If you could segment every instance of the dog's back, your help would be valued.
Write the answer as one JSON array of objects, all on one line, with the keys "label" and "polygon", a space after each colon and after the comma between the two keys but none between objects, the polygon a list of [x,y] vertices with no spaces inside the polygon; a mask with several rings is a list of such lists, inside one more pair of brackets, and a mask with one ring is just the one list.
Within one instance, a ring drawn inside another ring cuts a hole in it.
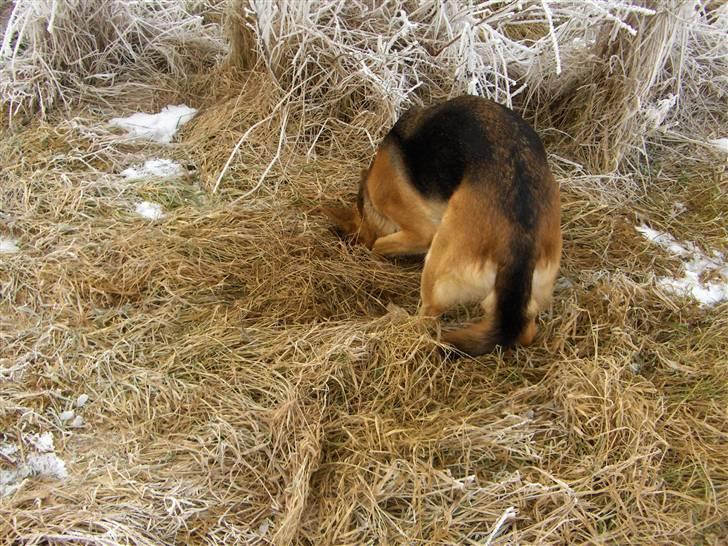
[{"label": "dog's back", "polygon": [[[513,210],[512,220],[526,229],[531,229],[545,206],[558,200],[558,189],[551,178],[543,144],[531,126],[513,111],[486,99],[473,96],[463,96],[427,109],[416,108],[408,111],[400,118],[384,139],[382,146],[395,150],[404,164],[411,184],[426,198],[448,200],[459,186],[466,182],[479,186],[481,191],[492,190],[499,196],[499,206],[504,211]],[[502,172],[510,166],[511,173]],[[489,175],[499,175],[493,181]]]}]

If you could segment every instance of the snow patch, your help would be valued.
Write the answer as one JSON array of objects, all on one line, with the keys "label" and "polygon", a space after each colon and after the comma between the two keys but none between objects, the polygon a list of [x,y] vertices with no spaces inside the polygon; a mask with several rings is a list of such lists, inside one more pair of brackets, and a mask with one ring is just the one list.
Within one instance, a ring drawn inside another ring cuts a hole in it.
[{"label": "snow patch", "polygon": [[0,456],[2,456],[9,459],[20,450],[15,444],[2,443],[4,444],[0,444]]},{"label": "snow patch", "polygon": [[168,159],[153,159],[146,161],[141,167],[130,167],[121,172],[120,175],[130,181],[139,180],[152,177],[166,178],[178,176],[183,174],[182,166],[178,162]]},{"label": "snow patch", "polygon": [[136,213],[141,216],[148,219],[153,220],[158,220],[164,217],[164,213],[160,204],[144,201],[136,205]]},{"label": "snow patch", "polygon": [[89,400],[89,396],[87,394],[83,393],[84,394],[79,395],[76,402],[76,407],[79,408],[83,407],[88,401]]},{"label": "snow patch", "polygon": [[[659,286],[669,292],[677,294],[690,296],[705,306],[711,306],[728,300],[728,266],[722,253],[714,251],[712,258],[706,255],[691,241],[679,242],[670,234],[651,229],[643,224],[635,228],[650,241],[662,247],[672,254],[683,258],[683,278],[660,277],[657,282]],[[711,280],[702,280],[709,276]]]},{"label": "snow patch", "polygon": [[708,141],[710,145],[719,150],[725,153],[728,153],[728,137],[723,137],[725,138],[713,139]]},{"label": "snow patch", "polygon": [[54,443],[53,434],[50,432],[45,432],[39,435],[37,434],[33,434],[28,437],[28,442],[36,449],[41,453],[52,452],[54,451]]},{"label": "snow patch", "polygon": [[270,520],[266,518],[260,525],[258,529],[258,535],[262,537],[266,535],[267,534],[270,527]]},{"label": "snow patch", "polygon": [[19,458],[20,450],[17,445],[8,443],[0,444],[0,453],[10,462],[15,464],[15,468],[8,470],[0,470],[0,498],[10,495],[22,487],[23,481],[27,478],[36,476],[44,478],[64,479],[68,477],[65,462],[53,453],[53,435],[50,431],[40,434],[29,435],[25,440],[28,445],[28,454],[24,461]]},{"label": "snow patch", "polygon": [[[689,252],[687,248],[682,244],[678,243],[674,237],[668,233],[660,232],[643,224],[636,227],[637,231],[650,241],[661,246],[673,254],[679,256],[686,256]],[[689,243],[693,248],[690,250],[695,250],[693,244]]]},{"label": "snow patch", "polygon": [[76,415],[70,425],[71,428],[81,428],[84,426],[84,422],[83,418],[79,415]]},{"label": "snow patch", "polygon": [[0,253],[14,253],[20,251],[17,245],[17,241],[13,239],[5,237],[0,237]]},{"label": "snow patch", "polygon": [[118,127],[126,130],[129,136],[151,140],[163,144],[169,144],[180,127],[193,118],[198,111],[185,105],[170,105],[165,107],[158,114],[137,113],[125,118],[114,118],[109,122],[111,126]]},{"label": "snow patch", "polygon": [[675,216],[679,215],[687,211],[687,207],[684,203],[680,202],[675,202],[672,207],[672,211]]}]

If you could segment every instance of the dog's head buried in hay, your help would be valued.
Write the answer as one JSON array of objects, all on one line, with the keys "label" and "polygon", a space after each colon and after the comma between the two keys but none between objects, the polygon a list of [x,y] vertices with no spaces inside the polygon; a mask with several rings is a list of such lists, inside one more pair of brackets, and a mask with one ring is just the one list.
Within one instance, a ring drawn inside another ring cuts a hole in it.
[{"label": "dog's head buried in hay", "polygon": [[325,209],[339,231],[383,256],[426,254],[421,283],[421,314],[436,317],[456,305],[480,302],[485,316],[480,322],[444,334],[444,340],[466,354],[477,355],[491,351],[495,346],[530,345],[536,334],[537,313],[548,306],[558,272],[562,245],[559,189],[549,167],[544,146],[531,126],[511,110],[481,97],[463,96],[426,109],[414,108],[405,113],[383,139],[369,168],[362,172],[357,200],[354,206]]}]

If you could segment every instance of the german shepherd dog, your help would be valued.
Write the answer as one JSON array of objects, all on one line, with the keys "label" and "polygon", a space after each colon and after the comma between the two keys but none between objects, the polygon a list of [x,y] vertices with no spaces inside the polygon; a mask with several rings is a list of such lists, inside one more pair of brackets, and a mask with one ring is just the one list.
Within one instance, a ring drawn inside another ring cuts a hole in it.
[{"label": "german shepherd dog", "polygon": [[341,231],[383,256],[426,254],[421,281],[421,315],[437,317],[455,305],[480,302],[485,318],[462,329],[443,333],[445,342],[472,356],[492,351],[496,346],[529,345],[536,335],[536,315],[548,306],[559,269],[562,244],[559,189],[549,167],[544,146],[535,131],[515,112],[482,97],[464,96],[424,109],[412,108],[400,118],[381,143],[369,168],[362,172],[356,207],[327,209],[327,213]]}]

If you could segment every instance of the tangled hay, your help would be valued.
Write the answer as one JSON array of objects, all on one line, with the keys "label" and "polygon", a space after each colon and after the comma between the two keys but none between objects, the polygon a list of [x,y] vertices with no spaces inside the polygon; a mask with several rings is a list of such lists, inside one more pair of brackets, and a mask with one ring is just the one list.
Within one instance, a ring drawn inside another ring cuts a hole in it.
[{"label": "tangled hay", "polygon": [[[431,543],[504,542],[551,544],[596,541],[626,543],[720,542],[726,535],[726,426],[728,325],[724,306],[706,310],[669,298],[649,281],[654,268],[671,268],[633,228],[634,207],[595,203],[589,194],[564,186],[565,262],[561,286],[536,347],[470,360],[442,361],[437,354],[436,330],[413,317],[418,298],[419,264],[385,262],[337,240],[314,210],[322,200],[349,198],[358,158],[340,157],[309,163],[303,154],[273,168],[257,196],[239,199],[253,187],[277,143],[277,130],[256,133],[241,150],[235,178],[213,194],[196,184],[202,169],[177,178],[127,183],[114,174],[138,160],[141,146],[117,141],[89,117],[34,125],[3,137],[3,223],[18,240],[19,253],[2,255],[3,441],[22,444],[29,434],[51,430],[70,477],[60,481],[34,478],[2,501],[2,535],[24,543],[75,541],[100,544],[219,543],[405,543],[416,539]],[[264,81],[251,77],[230,104],[216,97],[186,129],[182,142],[162,151],[189,165],[220,164],[259,108]],[[725,236],[725,182],[708,171],[694,186],[713,187],[713,205],[723,216],[708,214],[693,190],[667,178],[654,181],[661,189],[641,205],[654,224],[690,238],[699,224],[707,248]],[[141,198],[164,203],[166,218],[154,224],[135,217],[132,204]],[[675,218],[659,215],[676,195],[688,210]],[[70,410],[84,419],[79,429],[60,418]],[[90,401],[79,409],[75,402],[85,393]]]},{"label": "tangled hay", "polygon": [[163,77],[168,82],[184,80],[189,72],[200,70],[224,49],[216,26],[205,22],[203,15],[208,15],[221,2],[205,2],[207,9],[200,14],[189,12],[184,2],[176,0],[155,0],[140,2],[113,0],[99,3],[79,0],[15,0],[4,21],[4,38],[0,47],[0,96],[10,115],[40,113],[45,116],[59,101],[67,106],[85,99],[122,99],[124,95],[138,93],[146,88],[159,85],[158,78]]},{"label": "tangled hay", "polygon": [[[540,128],[550,129],[555,143],[594,172],[613,172],[627,159],[646,156],[646,141],[658,139],[664,129],[677,125],[675,111],[686,117],[718,116],[725,122],[727,87],[725,77],[728,54],[728,5],[671,0],[647,7],[608,0],[551,3],[541,0],[465,4],[459,1],[421,1],[410,7],[407,3],[328,0],[284,3],[240,0],[234,3],[227,25],[232,45],[230,63],[245,68],[261,65],[287,95],[286,106],[307,119],[303,131],[297,126],[290,132],[311,143],[338,131],[342,124],[352,126],[373,144],[408,105],[452,97],[465,93],[482,95],[520,110]],[[706,94],[718,100],[702,110],[693,105],[693,99]]]},{"label": "tangled hay", "polygon": [[[553,307],[543,318],[535,347],[452,361],[439,357],[437,325],[416,318],[421,264],[414,260],[386,261],[336,238],[316,209],[324,202],[352,199],[358,171],[369,155],[392,104],[385,94],[353,116],[356,94],[341,93],[336,122],[326,86],[319,87],[321,108],[308,104],[308,94],[282,83],[294,74],[273,74],[253,56],[246,71],[224,66],[172,83],[165,65],[149,93],[132,95],[116,85],[89,94],[69,112],[48,111],[46,118],[0,129],[0,240],[13,241],[16,250],[0,253],[0,537],[13,544],[504,544],[723,544],[728,536],[728,366],[728,303],[706,308],[666,291],[655,278],[680,272],[681,260],[656,248],[634,228],[643,223],[696,243],[706,255],[727,249],[728,190],[723,163],[704,161],[678,132],[700,120],[680,101],[666,116],[660,159],[664,168],[606,177],[577,164],[562,148],[550,156],[563,194],[564,261]],[[200,108],[173,145],[163,146],[121,138],[107,121],[140,108],[157,110],[172,101]],[[179,175],[128,180],[119,173],[152,157],[175,159],[184,167]],[[539,23],[508,39],[533,39],[554,54],[549,30]],[[151,222],[134,213],[140,200],[161,204],[165,217]],[[694,142],[724,136],[725,123],[691,135]],[[718,66],[695,61],[684,74],[708,74]],[[527,90],[516,96],[525,106],[545,100]],[[620,33],[612,47],[629,49],[635,42]],[[552,8],[557,39],[567,22]],[[555,106],[538,114],[540,122],[559,117]],[[720,105],[717,82],[705,105]],[[722,48],[709,35],[700,38],[708,49]],[[562,75],[571,70],[562,46]],[[522,2],[535,17],[539,3]]]}]

